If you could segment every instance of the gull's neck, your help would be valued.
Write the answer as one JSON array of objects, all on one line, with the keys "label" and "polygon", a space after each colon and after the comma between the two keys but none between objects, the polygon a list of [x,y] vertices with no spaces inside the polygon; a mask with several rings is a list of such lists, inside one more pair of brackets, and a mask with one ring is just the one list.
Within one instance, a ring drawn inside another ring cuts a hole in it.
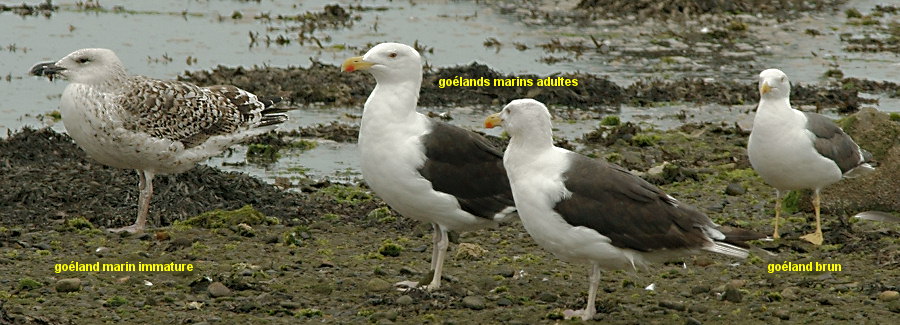
[{"label": "gull's neck", "polygon": [[762,98],[759,104],[757,114],[763,113],[764,114],[776,114],[780,115],[790,113],[792,110],[790,103],[789,97],[785,97],[767,98]]},{"label": "gull's neck", "polygon": [[[548,128],[533,127],[525,130],[520,130],[519,134],[512,135],[510,142],[506,151],[507,153],[517,157],[532,157],[554,148],[552,137],[552,131]],[[520,160],[516,159],[520,161],[526,161],[529,159]]]},{"label": "gull's neck", "polygon": [[378,80],[376,86],[368,98],[364,107],[363,116],[363,124],[368,120],[375,119],[381,120],[386,119],[399,122],[406,121],[417,116],[416,109],[422,80],[421,73],[416,78],[405,80]]}]

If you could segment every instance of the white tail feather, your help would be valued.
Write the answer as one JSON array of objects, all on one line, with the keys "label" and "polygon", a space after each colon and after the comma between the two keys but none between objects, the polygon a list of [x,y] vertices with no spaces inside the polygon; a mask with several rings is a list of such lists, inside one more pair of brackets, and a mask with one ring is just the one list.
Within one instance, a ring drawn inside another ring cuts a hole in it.
[{"label": "white tail feather", "polygon": [[747,258],[749,254],[747,250],[743,248],[726,243],[722,242],[715,242],[711,244],[703,248],[703,249],[708,251],[727,255],[740,258]]}]

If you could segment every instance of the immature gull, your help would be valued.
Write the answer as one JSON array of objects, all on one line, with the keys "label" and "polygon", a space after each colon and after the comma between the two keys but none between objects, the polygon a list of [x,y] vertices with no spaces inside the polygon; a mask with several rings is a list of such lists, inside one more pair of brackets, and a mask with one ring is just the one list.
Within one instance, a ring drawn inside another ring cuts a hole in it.
[{"label": "immature gull", "polygon": [[364,56],[349,58],[342,65],[342,71],[366,70],[374,76],[377,83],[365,104],[360,127],[359,144],[363,177],[372,190],[396,211],[407,217],[431,223],[434,229],[432,263],[433,278],[426,288],[428,291],[440,288],[443,264],[449,243],[447,231],[467,231],[494,225],[514,212],[514,203],[502,162],[502,153],[483,137],[473,132],[445,123],[431,119],[415,111],[422,81],[422,62],[419,53],[410,46],[394,43],[382,43],[369,50]]},{"label": "immature gull", "polygon": [[485,121],[486,128],[502,125],[511,138],[504,156],[504,165],[508,174],[519,216],[525,228],[538,244],[565,261],[591,264],[588,301],[585,310],[564,312],[567,317],[579,316],[586,321],[595,315],[595,301],[601,269],[615,269],[634,268],[649,262],[662,262],[670,258],[705,250],[742,258],[748,255],[744,241],[764,237],[755,233],[734,228],[720,228],[702,213],[670,196],[657,187],[630,173],[626,169],[602,160],[595,160],[553,145],[550,115],[545,105],[530,98],[511,101],[500,113],[489,116]]},{"label": "immature gull", "polygon": [[814,189],[813,202],[816,220],[816,232],[800,237],[816,245],[821,245],[823,241],[820,216],[820,193],[823,188],[846,177],[850,178],[862,175],[875,170],[870,164],[871,155],[863,150],[840,128],[827,118],[821,115],[792,109],[789,101],[790,83],[785,73],[774,68],[760,72],[759,81],[760,100],[748,144],[749,159],[753,167],[763,180],[776,189],[776,215],[773,238],[779,238],[778,228],[781,211],[781,191],[804,189]]},{"label": "immature gull", "polygon": [[153,189],[152,182],[154,175],[184,172],[203,160],[220,153],[233,144],[273,129],[288,118],[283,109],[269,107],[280,101],[280,97],[264,99],[234,86],[220,86],[201,87],[185,82],[155,79],[127,74],[123,65],[113,51],[106,49],[80,49],[57,61],[37,64],[30,71],[31,75],[63,78],[70,82],[61,97],[60,109],[67,132],[88,155],[99,162],[114,167],[138,170],[140,191],[137,220],[133,225],[111,230],[115,231],[140,232],[145,228]]}]

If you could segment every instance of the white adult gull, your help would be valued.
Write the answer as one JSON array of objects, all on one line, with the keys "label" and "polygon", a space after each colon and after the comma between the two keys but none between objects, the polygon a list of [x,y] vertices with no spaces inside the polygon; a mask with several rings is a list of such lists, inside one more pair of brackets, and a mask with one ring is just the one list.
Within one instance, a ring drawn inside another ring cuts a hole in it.
[{"label": "white adult gull", "polygon": [[234,86],[220,86],[201,87],[181,81],[155,79],[127,74],[122,63],[112,50],[91,48],[78,50],[57,61],[37,64],[29,71],[32,75],[66,79],[70,82],[61,97],[60,106],[63,123],[69,135],[93,159],[103,164],[117,168],[134,169],[138,172],[140,193],[137,219],[133,225],[110,230],[114,231],[141,232],[145,228],[153,190],[152,181],[155,175],[184,172],[203,160],[220,153],[233,144],[272,130],[288,118],[282,109],[270,107],[281,97],[264,99]]},{"label": "white adult gull", "polygon": [[821,245],[824,239],[821,228],[820,209],[820,193],[823,188],[842,179],[860,176],[874,170],[870,163],[871,155],[863,150],[839,127],[829,119],[821,115],[792,109],[789,99],[790,83],[785,73],[777,69],[769,69],[761,72],[759,76],[759,86],[760,98],[748,144],[749,159],[753,167],[763,180],[776,189],[776,214],[773,238],[780,238],[778,228],[781,211],[781,191],[808,189],[814,190],[813,202],[816,220],[816,232],[800,237],[816,245]]},{"label": "white adult gull", "polygon": [[620,269],[635,268],[650,262],[663,262],[669,259],[702,250],[743,258],[749,255],[742,241],[763,237],[755,233],[734,228],[726,230],[717,226],[704,214],[681,202],[623,168],[602,160],[595,160],[553,145],[551,117],[545,105],[533,99],[517,99],[505,106],[501,112],[489,116],[485,121],[485,127],[490,128],[501,125],[511,138],[504,155],[504,162],[520,218],[527,231],[538,244],[564,261],[591,264],[589,294],[586,309],[564,312],[567,318],[578,316],[587,321],[595,315],[595,302],[601,269]]},{"label": "white adult gull", "polygon": [[365,181],[373,191],[395,210],[406,217],[431,223],[434,229],[431,269],[434,274],[426,289],[430,291],[440,288],[443,264],[449,243],[447,231],[468,231],[495,225],[514,213],[514,204],[502,160],[502,153],[483,137],[471,131],[428,118],[416,110],[422,79],[422,61],[418,52],[410,46],[396,43],[381,43],[369,50],[364,56],[349,58],[342,65],[342,71],[366,70],[374,76],[377,83],[364,106],[358,143],[361,154],[361,170]]}]

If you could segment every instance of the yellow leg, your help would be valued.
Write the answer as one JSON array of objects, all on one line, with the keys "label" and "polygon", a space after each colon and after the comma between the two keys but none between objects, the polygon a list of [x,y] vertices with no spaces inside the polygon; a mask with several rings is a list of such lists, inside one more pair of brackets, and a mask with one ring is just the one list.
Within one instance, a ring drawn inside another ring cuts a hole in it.
[{"label": "yellow leg", "polygon": [[816,230],[814,233],[805,235],[800,238],[806,240],[815,245],[822,245],[824,238],[823,233],[821,229],[820,208],[820,190],[816,189],[813,201],[816,220]]},{"label": "yellow leg", "polygon": [[776,189],[776,204],[775,209],[776,211],[774,229],[774,233],[772,237],[775,239],[779,239],[780,237],[779,231],[778,231],[782,206],[782,200],[780,197],[780,191]]}]

